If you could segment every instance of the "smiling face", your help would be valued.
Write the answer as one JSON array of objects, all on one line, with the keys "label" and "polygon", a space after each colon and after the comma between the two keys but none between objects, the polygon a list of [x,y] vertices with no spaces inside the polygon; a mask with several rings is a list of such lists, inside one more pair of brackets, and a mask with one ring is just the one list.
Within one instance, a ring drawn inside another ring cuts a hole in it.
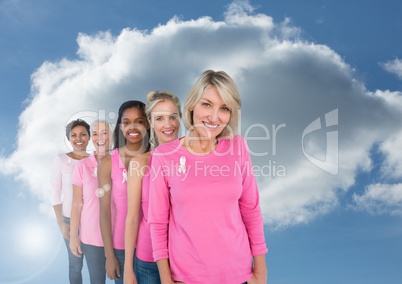
[{"label": "smiling face", "polygon": [[199,137],[207,137],[212,140],[216,138],[224,129],[227,125],[230,119],[231,115],[231,111],[230,109],[223,100],[218,91],[216,87],[210,86],[205,89],[201,98],[199,102],[194,106],[193,113],[193,122],[194,130]]},{"label": "smiling face", "polygon": [[153,128],[158,139],[159,144],[163,144],[171,141],[177,138],[180,125],[180,118],[179,111],[175,105],[171,100],[165,100],[156,104],[151,113],[151,119],[150,123]]},{"label": "smiling face", "polygon": [[129,108],[124,111],[121,121],[120,128],[126,140],[126,144],[136,144],[141,143],[146,133],[147,122],[141,111],[137,108]]},{"label": "smiling face", "polygon": [[92,141],[97,153],[100,154],[104,155],[109,149],[110,142],[110,136],[111,134],[109,125],[105,122],[95,122],[92,126],[91,137],[92,135]]},{"label": "smiling face", "polygon": [[90,138],[87,130],[84,126],[78,125],[71,129],[69,135],[69,140],[75,152],[76,151],[86,151],[87,146]]}]

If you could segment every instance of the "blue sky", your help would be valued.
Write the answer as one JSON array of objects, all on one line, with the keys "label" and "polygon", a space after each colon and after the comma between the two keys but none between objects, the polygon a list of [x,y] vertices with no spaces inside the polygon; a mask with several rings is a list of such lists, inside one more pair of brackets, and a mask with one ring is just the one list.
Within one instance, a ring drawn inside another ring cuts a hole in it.
[{"label": "blue sky", "polygon": [[[67,262],[64,248],[48,202],[48,180],[49,164],[57,153],[68,151],[68,145],[63,138],[63,127],[69,119],[81,116],[92,120],[95,114],[108,116],[113,121],[113,115],[122,102],[129,99],[142,99],[149,90],[168,89],[183,99],[196,77],[206,68],[226,70],[238,83],[243,101],[241,125],[242,134],[248,138],[260,188],[268,248],[269,283],[400,283],[402,279],[402,164],[402,92],[402,23],[400,19],[401,3],[395,0],[375,1],[286,0],[241,2],[221,1],[88,1],[8,0],[0,2],[0,99],[1,111],[0,156],[1,206],[3,214],[0,219],[0,283],[67,283]],[[316,118],[322,124],[313,131],[307,131]]]}]

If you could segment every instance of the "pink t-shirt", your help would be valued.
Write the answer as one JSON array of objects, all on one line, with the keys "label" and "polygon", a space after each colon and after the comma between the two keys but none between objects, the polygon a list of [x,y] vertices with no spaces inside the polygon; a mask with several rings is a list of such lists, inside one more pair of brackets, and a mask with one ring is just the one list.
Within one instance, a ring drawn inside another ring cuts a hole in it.
[{"label": "pink t-shirt", "polygon": [[113,248],[123,250],[125,246],[124,247],[125,227],[125,223],[127,212],[127,170],[121,158],[119,153],[119,149],[114,149],[111,153],[112,168],[111,173],[112,184],[111,193],[112,237],[113,239]]},{"label": "pink t-shirt", "polygon": [[151,232],[154,260],[169,258],[173,280],[188,283],[243,283],[252,277],[252,256],[265,254],[267,250],[263,228],[263,221],[259,204],[259,193],[246,143],[242,137],[236,136],[231,139],[219,139],[216,150],[207,155],[193,155],[180,145],[179,139],[160,146],[154,150],[150,179],[150,195],[148,220]]},{"label": "pink t-shirt", "polygon": [[94,155],[93,155],[80,161],[76,166],[73,175],[72,181],[73,185],[82,187],[83,197],[83,204],[81,213],[80,228],[79,233],[80,239],[83,243],[95,246],[103,247],[103,242],[100,227],[100,201],[97,192],[98,186],[97,171],[98,163]]},{"label": "pink t-shirt", "polygon": [[71,213],[72,201],[72,176],[74,168],[80,160],[76,160],[69,157],[67,154],[64,153],[57,156],[53,162],[51,179],[52,189],[52,205],[62,204],[62,216],[70,218]]},{"label": "pink t-shirt", "polygon": [[[149,195],[150,179],[150,175],[149,166],[148,166],[144,174],[142,181],[142,189],[141,200],[142,198],[141,211],[142,213],[140,217],[140,223],[137,241],[136,255],[140,260],[148,262],[154,262],[152,251],[152,247],[151,236],[149,226],[147,221],[148,217]],[[152,153],[149,158],[149,165],[151,165]]]}]

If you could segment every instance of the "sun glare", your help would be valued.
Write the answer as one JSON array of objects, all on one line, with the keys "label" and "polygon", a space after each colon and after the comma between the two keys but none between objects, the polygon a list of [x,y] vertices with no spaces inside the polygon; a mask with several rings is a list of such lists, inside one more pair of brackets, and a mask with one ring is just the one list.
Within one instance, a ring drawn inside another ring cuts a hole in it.
[{"label": "sun glare", "polygon": [[[10,232],[8,241],[9,243],[5,249],[10,252],[10,257],[7,263],[7,268],[10,273],[3,277],[0,274],[0,284],[6,283],[11,284],[28,283],[47,269],[53,263],[64,243],[56,226],[48,220],[38,218],[28,217],[14,223],[10,227]],[[12,272],[18,271],[17,274]]]},{"label": "sun glare", "polygon": [[52,239],[52,233],[50,229],[42,223],[37,221],[32,221],[19,224],[17,229],[19,232],[16,239],[17,243],[18,250],[21,257],[26,258],[33,258],[37,259],[42,257],[48,255],[50,251]]}]

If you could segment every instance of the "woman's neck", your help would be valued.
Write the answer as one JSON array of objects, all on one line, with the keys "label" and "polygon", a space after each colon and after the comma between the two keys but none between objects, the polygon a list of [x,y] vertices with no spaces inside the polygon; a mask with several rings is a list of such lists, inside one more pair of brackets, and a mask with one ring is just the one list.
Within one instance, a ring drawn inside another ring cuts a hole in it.
[{"label": "woman's neck", "polygon": [[108,155],[109,151],[105,151],[99,152],[97,150],[94,154],[96,160],[99,161],[105,156]]},{"label": "woman's neck", "polygon": [[123,153],[128,156],[130,156],[132,157],[143,153],[144,151],[145,153],[145,149],[142,148],[142,143],[140,144],[127,144],[121,148],[120,148]]},{"label": "woman's neck", "polygon": [[210,138],[212,137],[202,137],[198,135],[194,135],[194,133],[190,132],[189,134],[185,136],[183,146],[190,152],[197,154],[208,154],[215,150],[216,148],[217,143],[217,139],[216,137]]},{"label": "woman's neck", "polygon": [[79,151],[75,150],[66,154],[71,158],[75,160],[80,160],[84,158],[88,157],[88,153],[85,151]]}]

